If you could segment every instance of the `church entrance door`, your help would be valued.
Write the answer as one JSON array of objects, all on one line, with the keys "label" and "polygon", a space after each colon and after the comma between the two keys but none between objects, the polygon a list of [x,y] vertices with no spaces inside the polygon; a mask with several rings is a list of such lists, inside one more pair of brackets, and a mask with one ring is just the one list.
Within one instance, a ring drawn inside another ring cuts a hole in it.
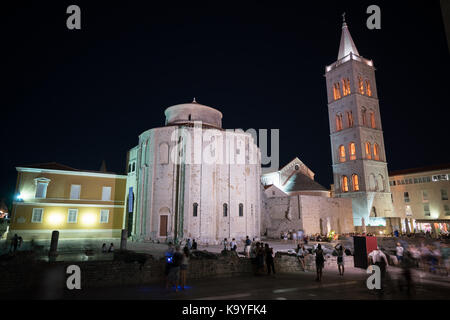
[{"label": "church entrance door", "polygon": [[160,237],[167,237],[167,230],[168,216],[166,215],[160,215],[160,227],[159,234],[160,232]]}]

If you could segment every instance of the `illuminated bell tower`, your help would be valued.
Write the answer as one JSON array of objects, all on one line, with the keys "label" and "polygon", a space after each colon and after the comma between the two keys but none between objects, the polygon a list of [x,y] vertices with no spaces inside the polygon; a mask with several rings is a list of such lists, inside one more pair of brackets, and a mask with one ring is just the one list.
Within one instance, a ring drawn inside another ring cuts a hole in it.
[{"label": "illuminated bell tower", "polygon": [[389,184],[384,142],[381,121],[375,78],[375,69],[372,61],[360,56],[351,36],[344,17],[341,39],[337,61],[326,67],[325,74],[326,80],[332,156],[335,196],[352,198],[354,225],[357,230],[375,231],[374,226],[383,226],[390,233],[393,227],[391,219],[386,219],[394,216]]}]

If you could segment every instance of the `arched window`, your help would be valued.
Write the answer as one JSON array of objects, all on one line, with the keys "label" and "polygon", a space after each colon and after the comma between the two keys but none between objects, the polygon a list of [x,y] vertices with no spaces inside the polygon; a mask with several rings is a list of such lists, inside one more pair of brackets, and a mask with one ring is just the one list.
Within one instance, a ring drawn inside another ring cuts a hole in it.
[{"label": "arched window", "polygon": [[360,94],[364,94],[364,85],[363,80],[361,76],[358,76],[358,86]]},{"label": "arched window", "polygon": [[367,159],[372,159],[371,150],[371,146],[370,142],[366,142],[365,144],[366,156]]},{"label": "arched window", "polygon": [[383,192],[385,191],[385,187],[384,178],[380,173],[377,178],[376,185],[376,189],[377,191],[381,191]]},{"label": "arched window", "polygon": [[347,114],[348,123],[348,127],[353,127],[354,124],[352,111],[348,111]]},{"label": "arched window", "polygon": [[354,142],[351,142],[349,145],[350,160],[356,160],[356,146]]},{"label": "arched window", "polygon": [[348,177],[344,175],[343,177],[342,175],[341,188],[342,192],[347,192],[349,191],[348,184]]},{"label": "arched window", "polygon": [[359,179],[357,174],[353,174],[352,177],[353,192],[354,191],[359,191]]},{"label": "arched window", "polygon": [[378,144],[375,143],[374,146],[374,160],[378,160],[376,161],[380,160],[379,153],[379,148]]},{"label": "arched window", "polygon": [[370,81],[368,80],[364,81],[366,82],[366,92],[368,96],[372,96]]},{"label": "arched window", "polygon": [[133,172],[135,172],[135,164],[137,163],[133,162],[132,169]]},{"label": "arched window", "polygon": [[342,113],[341,115],[340,113],[336,115],[336,130],[339,131],[343,129]]},{"label": "arched window", "polygon": [[346,155],[345,148],[342,144],[340,147],[339,145],[339,161],[341,162],[345,162],[346,160]]},{"label": "arched window", "polygon": [[362,123],[362,125],[365,126],[367,125],[366,112],[366,110],[363,106],[361,109]]},{"label": "arched window", "polygon": [[341,98],[341,95],[340,86],[339,82],[338,82],[333,85],[333,90],[334,100],[337,100]]},{"label": "arched window", "polygon": [[242,217],[243,215],[243,205],[241,202],[239,205],[239,216]]},{"label": "arched window", "polygon": [[228,213],[228,207],[226,203],[224,203],[223,206],[223,217],[227,217]]},{"label": "arched window", "polygon": [[348,78],[344,78],[343,80],[342,78],[343,90],[343,96],[349,95],[351,93],[350,86],[350,80]]},{"label": "arched window", "polygon": [[197,217],[198,213],[198,203],[194,203],[193,206],[193,216],[196,217]]},{"label": "arched window", "polygon": [[370,113],[370,123],[372,128],[376,128],[375,115],[375,114],[372,110]]}]

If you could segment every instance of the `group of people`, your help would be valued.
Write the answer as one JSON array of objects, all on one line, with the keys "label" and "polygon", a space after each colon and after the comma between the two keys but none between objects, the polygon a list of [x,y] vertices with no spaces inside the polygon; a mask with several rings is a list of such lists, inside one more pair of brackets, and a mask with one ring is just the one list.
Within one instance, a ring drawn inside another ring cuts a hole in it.
[{"label": "group of people", "polygon": [[450,243],[442,243],[436,242],[433,244],[426,245],[423,241],[419,247],[412,244],[405,248],[399,243],[397,243],[396,254],[397,259],[400,264],[406,259],[411,260],[412,265],[432,273],[437,273],[438,270],[443,270],[447,275],[450,268]]},{"label": "group of people", "polygon": [[112,243],[111,242],[109,248],[108,249],[106,243],[103,243],[102,248],[102,253],[109,253],[114,252],[114,244]]},{"label": "group of people", "polygon": [[[266,267],[268,275],[275,274],[275,270],[273,252],[273,248],[269,247],[269,243],[257,242],[253,242],[248,245],[250,249],[250,258],[254,267],[254,272],[256,275],[260,275],[264,273]],[[251,241],[247,237],[246,241],[246,245],[248,244],[247,240]]]},{"label": "group of people", "polygon": [[175,291],[178,292],[178,288],[181,287],[181,291],[185,289],[186,283],[187,272],[192,249],[193,250],[197,250],[197,243],[194,238],[192,242],[188,238],[182,251],[180,245],[173,246],[173,245],[170,241],[168,245],[168,249],[165,253],[165,258],[166,262],[165,266],[166,288],[167,290],[171,286],[175,286]]},{"label": "group of people", "polygon": [[234,237],[233,239],[232,237],[232,241],[228,242],[227,238],[224,238],[223,242],[224,250],[224,251],[228,251],[228,246],[230,251],[237,251],[237,243]]}]

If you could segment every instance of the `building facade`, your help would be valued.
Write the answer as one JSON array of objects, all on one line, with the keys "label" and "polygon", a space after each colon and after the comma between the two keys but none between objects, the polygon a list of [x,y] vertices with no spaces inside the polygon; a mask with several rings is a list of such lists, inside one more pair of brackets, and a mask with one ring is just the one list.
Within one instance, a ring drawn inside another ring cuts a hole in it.
[{"label": "building facade", "polygon": [[339,234],[353,232],[352,200],[345,198],[331,198],[329,191],[314,180],[314,173],[303,162],[296,158],[278,171],[262,175],[261,180],[263,185],[262,192],[262,233],[271,238],[279,238],[282,233],[301,230],[307,235],[316,234],[326,235],[333,231]]},{"label": "building facade", "polygon": [[382,229],[390,233],[392,229],[398,227],[399,220],[393,210],[388,179],[388,174],[385,150],[373,61],[361,57],[349,32],[347,25],[344,20],[337,62],[326,67],[325,71],[328,105],[334,186],[333,194],[337,197],[352,199],[354,225],[357,230],[372,231]]},{"label": "building facade", "polygon": [[150,129],[139,135],[139,145],[129,151],[128,159],[127,204],[125,221],[131,237],[136,240],[173,241],[189,238],[194,238],[201,243],[217,243],[225,238],[243,239],[247,236],[254,237],[260,235],[260,177],[261,173],[260,154],[252,135],[239,131],[222,129],[222,115],[218,110],[199,104],[195,102],[178,105],[167,108],[165,112],[166,119],[164,127]]},{"label": "building facade", "polygon": [[450,203],[449,199],[450,185],[450,164],[433,166],[421,168],[409,169],[390,172],[389,181],[391,189],[394,208],[397,214],[402,217],[401,231],[406,232],[429,232],[435,235],[442,233],[446,233],[450,231]]},{"label": "building facade", "polygon": [[58,230],[60,239],[120,238],[123,223],[124,197],[126,182],[126,176],[103,172],[82,171],[55,163],[46,163],[37,165],[17,167],[18,175],[16,189],[17,200],[13,201],[11,222],[8,234],[8,239],[16,234],[26,240],[32,240],[50,239],[53,230]]}]

